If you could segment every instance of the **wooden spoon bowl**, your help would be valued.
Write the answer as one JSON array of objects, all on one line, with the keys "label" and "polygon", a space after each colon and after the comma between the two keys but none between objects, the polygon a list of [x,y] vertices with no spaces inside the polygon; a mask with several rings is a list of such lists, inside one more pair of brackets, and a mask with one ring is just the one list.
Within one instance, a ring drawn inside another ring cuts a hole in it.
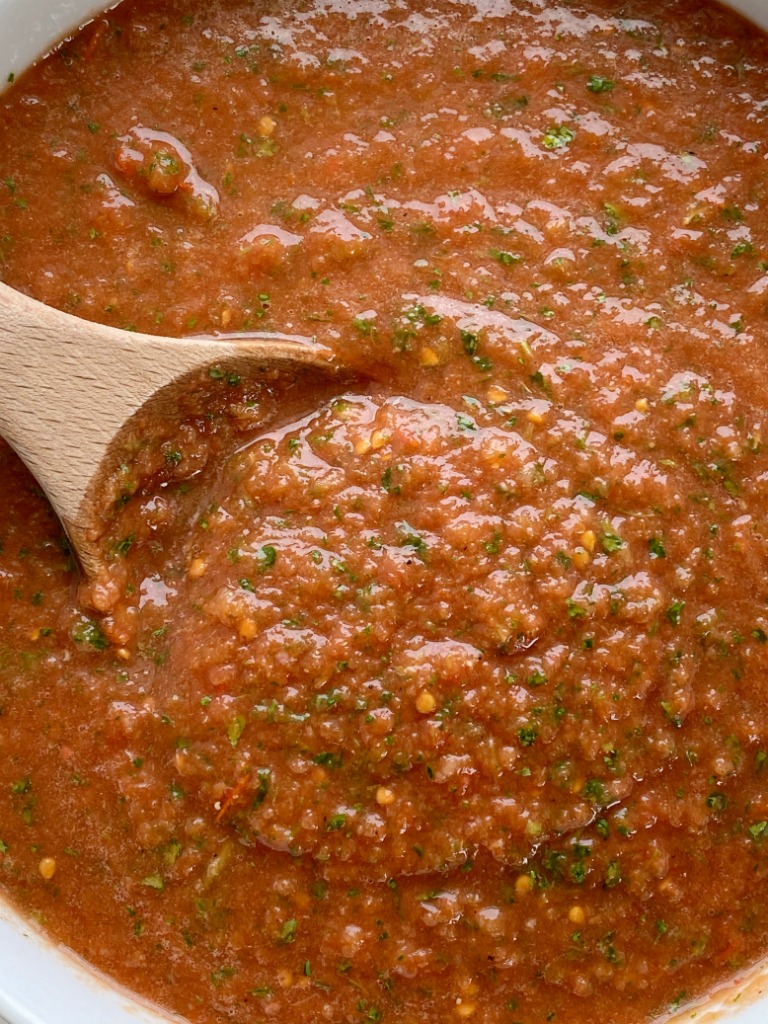
[{"label": "wooden spoon bowl", "polygon": [[45,305],[0,283],[0,433],[12,446],[36,478],[60,518],[87,575],[96,574],[104,560],[98,541],[103,531],[99,498],[103,483],[119,464],[128,443],[143,427],[145,416],[175,418],[180,398],[213,367],[213,378],[265,378],[276,374],[313,373],[326,377],[337,370],[331,351],[313,339],[290,335],[261,333],[220,338],[170,338],[133,333],[84,320]]}]

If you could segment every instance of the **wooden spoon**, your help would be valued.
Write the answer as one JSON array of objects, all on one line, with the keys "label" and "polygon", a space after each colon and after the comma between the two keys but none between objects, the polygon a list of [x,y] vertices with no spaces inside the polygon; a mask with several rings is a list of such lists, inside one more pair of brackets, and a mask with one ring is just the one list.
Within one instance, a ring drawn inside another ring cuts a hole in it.
[{"label": "wooden spoon", "polygon": [[330,350],[301,336],[260,334],[232,336],[228,339],[192,338],[176,339],[132,333],[87,321],[47,306],[0,283],[0,434],[10,443],[39,482],[61,520],[86,573],[95,574],[104,561],[97,542],[103,530],[97,497],[101,481],[119,465],[123,442],[139,412],[152,401],[151,409],[173,416],[178,399],[204,371],[216,366],[224,374],[256,376],[315,367],[327,374],[335,369]]}]

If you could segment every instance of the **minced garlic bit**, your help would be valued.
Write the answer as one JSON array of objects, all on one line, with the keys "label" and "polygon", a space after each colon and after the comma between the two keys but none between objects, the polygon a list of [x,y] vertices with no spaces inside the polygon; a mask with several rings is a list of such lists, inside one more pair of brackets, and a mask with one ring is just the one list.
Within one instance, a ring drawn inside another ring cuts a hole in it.
[{"label": "minced garlic bit", "polygon": [[437,353],[431,347],[423,346],[420,352],[420,362],[421,366],[428,367],[435,366],[440,363],[440,359]]},{"label": "minced garlic bit", "polygon": [[423,690],[416,699],[416,707],[419,712],[423,714],[430,714],[437,708],[437,701],[433,694]]},{"label": "minced garlic bit", "polygon": [[647,412],[649,408],[649,404],[647,398],[639,398],[635,403],[635,408],[637,412],[643,413]]},{"label": "minced garlic bit", "polygon": [[362,438],[356,442],[354,447],[356,454],[361,456],[366,454],[370,451],[372,446],[369,438]]},{"label": "minced garlic bit", "polygon": [[587,529],[581,534],[580,541],[581,545],[590,553],[594,552],[596,544],[596,535],[594,531],[590,529]]},{"label": "minced garlic bit", "polygon": [[586,920],[586,915],[584,910],[581,906],[575,905],[570,908],[568,915],[568,920],[575,925],[583,925]]},{"label": "minced garlic bit", "polygon": [[52,879],[56,873],[57,865],[55,858],[51,857],[45,857],[40,860],[38,867],[39,872],[43,879],[47,881]]},{"label": "minced garlic bit", "polygon": [[518,895],[526,895],[532,890],[532,881],[529,875],[523,874],[518,876],[515,882],[515,890]]},{"label": "minced garlic bit", "polygon": [[251,618],[243,618],[239,624],[239,633],[242,638],[248,640],[254,639],[258,633],[258,626],[255,620]]},{"label": "minced garlic bit", "polygon": [[582,547],[577,547],[573,553],[572,559],[575,566],[580,569],[585,568],[590,563],[591,559],[589,552]]},{"label": "minced garlic bit", "polygon": [[270,116],[266,115],[261,118],[258,123],[258,133],[263,138],[269,137],[273,134],[276,127],[276,121]]},{"label": "minced garlic bit", "polygon": [[529,422],[535,425],[539,425],[543,424],[544,420],[543,414],[539,411],[535,409],[532,409],[527,412],[526,417]]},{"label": "minced garlic bit", "polygon": [[201,557],[196,557],[191,562],[188,569],[188,576],[193,579],[201,578],[205,573],[207,569],[206,562]]},{"label": "minced garlic bit", "polygon": [[376,796],[376,800],[379,805],[384,806],[388,806],[394,803],[396,799],[394,791],[384,786],[377,787]]},{"label": "minced garlic bit", "polygon": [[477,1004],[473,1001],[458,1000],[456,1007],[456,1011],[459,1017],[466,1019],[474,1014],[477,1008]]}]

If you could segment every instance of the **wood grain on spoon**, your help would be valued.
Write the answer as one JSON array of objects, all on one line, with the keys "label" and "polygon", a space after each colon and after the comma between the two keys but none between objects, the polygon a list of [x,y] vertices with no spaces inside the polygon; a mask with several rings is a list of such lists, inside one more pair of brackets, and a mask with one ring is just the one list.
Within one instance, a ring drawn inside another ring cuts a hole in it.
[{"label": "wood grain on spoon", "polygon": [[335,369],[330,350],[310,339],[287,335],[253,335],[222,339],[191,338],[175,339],[133,333],[83,320],[43,304],[0,283],[0,434],[11,444],[41,485],[62,521],[87,574],[97,571],[103,559],[98,546],[100,509],[96,500],[97,483],[120,456],[121,438],[139,412],[152,400],[172,415],[178,397],[200,371],[215,366],[226,367],[226,371],[256,375],[293,367],[316,367],[327,373]]}]

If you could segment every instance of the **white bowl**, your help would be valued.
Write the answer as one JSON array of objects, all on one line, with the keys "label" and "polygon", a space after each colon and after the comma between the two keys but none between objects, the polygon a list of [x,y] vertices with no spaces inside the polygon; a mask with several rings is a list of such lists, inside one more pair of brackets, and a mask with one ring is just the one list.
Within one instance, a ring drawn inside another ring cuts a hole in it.
[{"label": "white bowl", "polygon": [[[32,923],[24,920],[0,900],[0,1024],[57,1024],[165,1024],[176,1019],[152,1007],[109,982],[70,953],[49,943]],[[18,74],[62,38],[108,5],[91,0],[0,0],[0,84],[12,74]],[[704,1005],[687,1011],[676,1018],[676,1023],[709,1024],[727,1014],[728,1024],[765,1024],[768,1020],[768,965],[728,985]],[[768,31],[768,0],[732,0],[726,5],[750,17],[756,23]],[[585,1018],[591,1012],[585,1006]]]}]

